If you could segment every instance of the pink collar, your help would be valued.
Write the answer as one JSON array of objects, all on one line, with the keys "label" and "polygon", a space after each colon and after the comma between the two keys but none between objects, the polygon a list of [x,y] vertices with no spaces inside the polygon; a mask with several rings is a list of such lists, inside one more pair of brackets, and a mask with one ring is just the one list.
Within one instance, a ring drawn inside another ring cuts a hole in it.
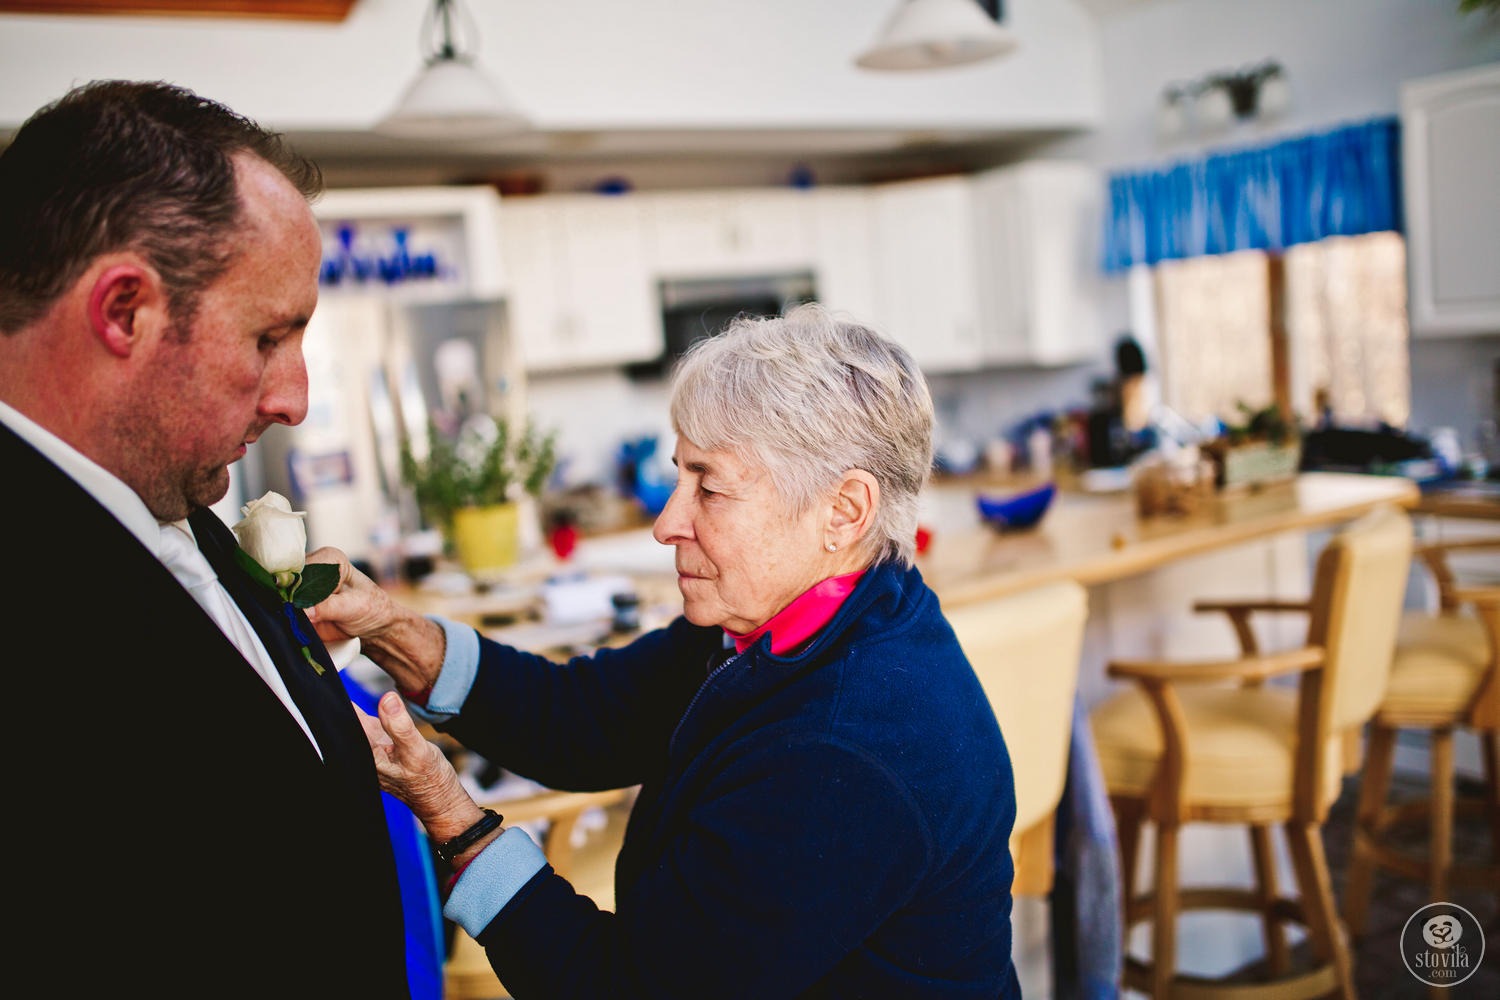
[{"label": "pink collar", "polygon": [[784,655],[793,651],[810,639],[832,618],[855,587],[864,571],[860,571],[827,579],[817,584],[797,597],[785,608],[752,632],[742,635],[724,630],[734,640],[736,651],[742,653],[749,648],[765,633],[771,632],[771,652],[776,655]]}]

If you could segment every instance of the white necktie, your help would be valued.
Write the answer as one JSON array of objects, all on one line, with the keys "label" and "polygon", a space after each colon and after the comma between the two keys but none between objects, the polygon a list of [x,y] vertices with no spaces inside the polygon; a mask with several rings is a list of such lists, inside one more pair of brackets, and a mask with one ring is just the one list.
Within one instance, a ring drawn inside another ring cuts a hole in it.
[{"label": "white necktie", "polygon": [[287,708],[322,756],[316,740],[259,637],[222,585],[212,567],[199,549],[184,521],[161,525],[161,542],[157,556],[218,625]]}]

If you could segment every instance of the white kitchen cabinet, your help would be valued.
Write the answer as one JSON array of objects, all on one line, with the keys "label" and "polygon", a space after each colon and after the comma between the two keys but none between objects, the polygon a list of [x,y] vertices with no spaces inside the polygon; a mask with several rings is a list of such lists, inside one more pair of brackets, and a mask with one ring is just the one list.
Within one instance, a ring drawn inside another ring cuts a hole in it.
[{"label": "white kitchen cabinet", "polygon": [[937,373],[978,369],[983,362],[979,326],[978,263],[972,179],[964,174],[885,184],[873,189],[872,204],[877,312],[874,325],[907,348],[924,371]]},{"label": "white kitchen cabinet", "polygon": [[873,244],[874,222],[872,214],[873,197],[869,188],[853,186],[818,188],[812,192],[811,203],[814,232],[814,283],[818,300],[833,311],[844,313],[856,321],[875,325],[877,315]]},{"label": "white kitchen cabinet", "polygon": [[658,192],[641,196],[645,208],[648,237],[648,256],[652,270],[661,278],[741,276],[811,271],[814,255],[813,190],[786,188],[745,189]]},{"label": "white kitchen cabinet", "polygon": [[967,371],[992,366],[1056,365],[1095,360],[1103,350],[1102,315],[1099,302],[1098,231],[1101,224],[1101,182],[1093,169],[1081,163],[1044,160],[968,175],[932,178],[882,185],[874,190],[877,323],[908,347],[926,371],[937,372]]},{"label": "white kitchen cabinet", "polygon": [[1408,82],[1401,88],[1402,165],[1409,280],[1410,329],[1415,336],[1452,336],[1500,331],[1500,184],[1500,63]]},{"label": "white kitchen cabinet", "polygon": [[660,316],[652,278],[645,260],[646,243],[640,202],[632,195],[563,194],[504,201],[501,214],[502,247],[510,279],[509,310],[511,326],[526,371],[537,372],[609,366],[658,358],[663,348]]},{"label": "white kitchen cabinet", "polygon": [[1103,350],[1104,338],[1101,304],[1100,235],[1102,231],[1103,185],[1096,171],[1084,163],[1042,160],[980,173],[974,177],[979,292],[983,334],[983,357],[986,363],[1056,365],[1096,360]]},{"label": "white kitchen cabinet", "polygon": [[313,206],[324,239],[320,286],[335,295],[375,292],[388,299],[414,302],[495,299],[504,295],[507,285],[497,234],[500,198],[492,187],[479,185],[462,187],[428,187],[337,189],[326,191]]}]

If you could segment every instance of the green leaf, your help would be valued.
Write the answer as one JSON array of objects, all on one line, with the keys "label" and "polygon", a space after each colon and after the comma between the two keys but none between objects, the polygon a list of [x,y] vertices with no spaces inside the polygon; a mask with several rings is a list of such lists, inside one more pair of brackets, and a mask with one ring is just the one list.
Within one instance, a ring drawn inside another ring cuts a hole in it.
[{"label": "green leaf", "polygon": [[330,563],[307,563],[304,568],[300,583],[293,594],[292,602],[296,607],[305,609],[321,602],[335,590],[339,581],[338,566]]},{"label": "green leaf", "polygon": [[274,577],[263,567],[251,557],[241,548],[236,547],[233,554],[240,566],[258,583],[279,593]]}]

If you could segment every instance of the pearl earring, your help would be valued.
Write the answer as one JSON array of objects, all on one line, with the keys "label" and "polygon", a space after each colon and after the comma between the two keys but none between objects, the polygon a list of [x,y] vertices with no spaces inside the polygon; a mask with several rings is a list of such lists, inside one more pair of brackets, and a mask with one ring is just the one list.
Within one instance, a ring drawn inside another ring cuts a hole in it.
[{"label": "pearl earring", "polygon": [[837,545],[833,542],[829,542],[825,544],[828,552],[833,552],[837,550]]}]

